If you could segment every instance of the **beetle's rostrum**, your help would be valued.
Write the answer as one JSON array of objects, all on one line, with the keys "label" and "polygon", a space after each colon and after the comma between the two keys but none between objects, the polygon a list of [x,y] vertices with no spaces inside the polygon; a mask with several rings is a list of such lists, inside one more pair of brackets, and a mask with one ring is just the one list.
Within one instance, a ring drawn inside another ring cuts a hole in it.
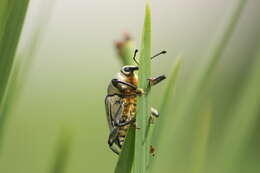
[{"label": "beetle's rostrum", "polygon": [[[136,106],[137,96],[144,94],[143,89],[138,89],[138,75],[134,72],[139,70],[138,66],[132,65],[127,65],[122,67],[120,72],[116,76],[115,78],[111,80],[108,86],[107,92],[107,96],[105,98],[105,104],[107,116],[107,119],[110,131],[108,142],[109,146],[114,153],[119,154],[124,143],[127,132],[130,125],[135,123]],[[163,74],[155,78],[149,78],[149,87],[155,85],[159,83],[166,78]],[[151,115],[153,119],[159,116],[158,110],[151,108]],[[150,58],[154,59],[153,58],[161,54],[167,53],[163,51]],[[135,58],[137,53],[136,49],[133,59],[138,64]]]}]

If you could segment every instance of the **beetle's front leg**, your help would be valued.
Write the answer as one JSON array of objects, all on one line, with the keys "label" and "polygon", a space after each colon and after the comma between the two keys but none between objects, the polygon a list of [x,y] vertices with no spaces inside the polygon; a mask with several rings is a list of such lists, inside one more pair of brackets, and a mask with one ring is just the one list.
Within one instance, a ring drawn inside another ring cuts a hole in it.
[{"label": "beetle's front leg", "polygon": [[138,89],[137,88],[136,86],[130,83],[116,79],[112,79],[111,82],[113,85],[121,91],[128,87],[129,88],[133,89],[134,90]]}]

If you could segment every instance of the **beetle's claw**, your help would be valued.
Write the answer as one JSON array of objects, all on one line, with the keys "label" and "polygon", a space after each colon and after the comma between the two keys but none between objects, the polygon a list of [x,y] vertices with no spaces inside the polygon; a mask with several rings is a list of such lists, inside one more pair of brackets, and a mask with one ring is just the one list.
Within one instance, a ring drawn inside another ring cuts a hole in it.
[{"label": "beetle's claw", "polygon": [[133,125],[132,123],[132,127],[136,130],[140,130],[142,128],[138,127],[137,126],[135,122]]},{"label": "beetle's claw", "polygon": [[150,116],[149,118],[149,122],[150,124],[154,124],[155,122],[155,117],[154,116]]},{"label": "beetle's claw", "polygon": [[144,95],[145,93],[145,92],[142,88],[138,88],[136,91],[136,94],[140,96]]}]

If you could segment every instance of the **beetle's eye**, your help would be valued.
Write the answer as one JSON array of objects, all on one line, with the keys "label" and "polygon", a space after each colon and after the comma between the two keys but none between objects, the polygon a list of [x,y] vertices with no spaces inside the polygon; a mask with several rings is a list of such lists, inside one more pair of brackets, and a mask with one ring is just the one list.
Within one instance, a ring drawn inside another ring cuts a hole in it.
[{"label": "beetle's eye", "polygon": [[111,81],[114,86],[117,86],[118,82],[118,80],[116,79],[112,79]]},{"label": "beetle's eye", "polygon": [[127,68],[124,68],[125,73],[126,72],[130,72],[131,71],[129,67],[125,67]]}]

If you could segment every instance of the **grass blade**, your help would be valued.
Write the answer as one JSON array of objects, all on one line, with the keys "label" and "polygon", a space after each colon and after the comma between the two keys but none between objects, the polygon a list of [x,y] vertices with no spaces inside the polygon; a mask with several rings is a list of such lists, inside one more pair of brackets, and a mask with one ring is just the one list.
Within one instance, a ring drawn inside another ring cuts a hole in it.
[{"label": "grass blade", "polygon": [[184,170],[181,172],[191,172],[193,163],[189,158],[193,157],[200,158],[200,156],[190,156],[193,154],[190,152],[191,145],[194,141],[194,131],[198,125],[198,118],[201,111],[202,107],[205,102],[206,95],[208,94],[209,86],[213,73],[217,66],[229,42],[239,20],[244,8],[246,4],[246,0],[237,0],[233,10],[227,20],[219,34],[216,41],[212,43],[213,45],[206,56],[207,61],[193,77],[194,80],[189,83],[189,87],[186,92],[182,95],[181,100],[178,101],[178,105],[174,111],[175,119],[172,125],[172,138],[175,140],[172,140],[174,146],[171,153],[175,153],[170,162],[177,163],[188,163],[184,165],[179,164],[175,164],[175,171]]},{"label": "grass blade", "polygon": [[[157,119],[155,124],[151,124],[150,126],[150,130],[149,134],[148,139],[153,147],[157,150],[158,146],[159,141],[160,143],[160,132],[163,130],[164,124],[166,117],[167,112],[166,111],[167,107],[171,105],[172,104],[171,100],[175,94],[176,82],[178,73],[182,63],[182,59],[179,57],[178,57],[175,64],[174,63],[173,69],[171,75],[168,79],[167,85],[165,89],[164,94],[162,98],[162,102],[161,102],[159,110],[160,114],[160,118]],[[147,167],[149,170],[152,165],[152,163],[156,157],[153,160],[150,155]]]},{"label": "grass blade", "polygon": [[167,85],[165,89],[164,95],[163,95],[159,110],[160,114],[160,117],[156,122],[154,129],[154,133],[152,137],[152,141],[153,145],[157,146],[159,141],[160,141],[159,138],[160,138],[159,131],[161,131],[164,126],[163,125],[164,122],[166,117],[164,116],[166,113],[165,111],[169,105],[169,102],[171,106],[171,104],[170,100],[172,99],[175,93],[177,76],[180,69],[182,63],[182,59],[179,57],[178,57],[172,71],[171,75],[168,79]]},{"label": "grass blade", "polygon": [[[184,105],[183,109],[186,115],[190,115],[193,114],[194,110],[195,109],[191,109],[195,107],[199,104],[198,98],[202,98],[200,97],[204,95],[203,93],[208,89],[208,85],[214,70],[215,70],[218,63],[224,51],[227,46],[230,39],[235,29],[241,15],[246,3],[246,0],[238,0],[230,16],[224,25],[223,30],[223,31],[218,33],[221,35],[218,35],[216,40],[213,44],[206,57],[207,57],[208,63],[203,66],[200,71],[196,74],[192,87],[186,98],[183,100],[186,100],[186,104],[182,104]],[[193,104],[196,103],[198,104]],[[189,107],[184,107],[187,106]]]},{"label": "grass blade", "polygon": [[72,136],[72,131],[69,131],[69,129],[65,129],[60,136],[59,140],[58,138],[56,153],[55,151],[54,161],[53,165],[50,171],[50,173],[61,173],[65,172],[66,165],[70,154],[72,142],[73,141]]},{"label": "grass blade", "polygon": [[150,88],[148,88],[148,80],[146,79],[150,78],[151,70],[151,58],[150,60],[151,54],[151,23],[150,6],[149,1],[147,1],[146,8],[146,12],[143,32],[142,37],[141,49],[140,58],[139,63],[140,61],[138,77],[139,78],[138,87],[144,89],[145,94],[144,95],[137,98],[137,105],[136,124],[138,128],[141,128],[137,130],[136,129],[135,151],[135,172],[137,173],[141,173],[146,172],[146,163],[148,155],[148,146],[149,146],[146,139],[146,133],[148,122],[148,118],[150,114],[149,97],[149,92]]},{"label": "grass blade", "polygon": [[15,54],[18,43],[22,29],[26,12],[27,10],[29,0],[18,0],[20,1],[12,0],[2,0],[0,3],[0,62],[0,137],[1,145],[3,140],[2,140],[4,132],[4,126],[6,121],[7,115],[10,109],[10,105],[9,105],[12,101],[13,97],[16,93],[18,87],[14,84],[18,77],[18,72],[20,68],[18,65],[14,65],[15,58]]},{"label": "grass blade", "polygon": [[233,119],[231,120],[229,125],[223,138],[223,142],[218,151],[218,153],[227,153],[224,161],[219,154],[219,161],[224,170],[228,172],[234,169],[230,163],[234,163],[235,161],[240,164],[239,156],[243,151],[249,148],[245,145],[249,142],[251,135],[255,129],[253,128],[258,126],[259,113],[260,95],[260,77],[259,79],[260,73],[260,44],[258,47],[258,53],[255,59],[256,60],[253,66],[252,70],[249,74],[247,80],[244,84],[243,88],[237,101],[236,101],[231,113],[230,113]]},{"label": "grass blade", "polygon": [[15,53],[18,43],[23,24],[28,5],[29,0],[18,0],[20,1],[12,0],[5,0],[1,1],[1,6],[3,3],[3,8],[7,8],[7,9],[0,12],[1,14],[1,19],[4,19],[1,21],[0,28],[0,81],[0,104],[2,104],[3,97],[7,86],[8,81],[14,61]]},{"label": "grass blade", "polygon": [[22,58],[21,63],[21,68],[19,74],[19,79],[18,83],[20,90],[22,90],[24,86],[23,85],[27,82],[29,75],[31,67],[34,65],[34,60],[39,48],[47,27],[48,27],[49,22],[52,15],[53,9],[55,6],[56,0],[46,0],[39,4],[39,6],[37,12],[37,23],[34,25],[35,27],[32,33],[28,42],[28,46],[23,51],[19,52],[18,58],[20,57]]},{"label": "grass blade", "polygon": [[15,98],[16,97],[18,92],[19,92],[19,87],[17,83],[20,69],[20,63],[16,63],[12,69],[11,72],[8,82],[6,91],[13,91],[11,92],[5,92],[3,98],[4,98],[1,105],[0,110],[0,148],[0,152],[2,152],[3,137],[5,133],[5,129],[6,125],[7,116],[12,110],[12,104],[16,101]]},{"label": "grass blade", "polygon": [[192,146],[191,154],[192,162],[193,160],[191,167],[191,173],[201,173],[205,172],[205,169],[206,165],[205,165],[207,153],[207,149],[209,138],[210,130],[211,120],[213,116],[212,113],[212,109],[210,105],[206,108],[206,109],[202,111],[198,118],[200,123],[199,122],[195,131],[194,142]]},{"label": "grass blade", "polygon": [[118,160],[116,168],[114,172],[117,173],[123,173],[121,172],[127,173],[131,173],[132,165],[133,165],[134,155],[135,136],[135,129],[130,127],[128,131],[127,136],[124,143],[123,147]]}]

